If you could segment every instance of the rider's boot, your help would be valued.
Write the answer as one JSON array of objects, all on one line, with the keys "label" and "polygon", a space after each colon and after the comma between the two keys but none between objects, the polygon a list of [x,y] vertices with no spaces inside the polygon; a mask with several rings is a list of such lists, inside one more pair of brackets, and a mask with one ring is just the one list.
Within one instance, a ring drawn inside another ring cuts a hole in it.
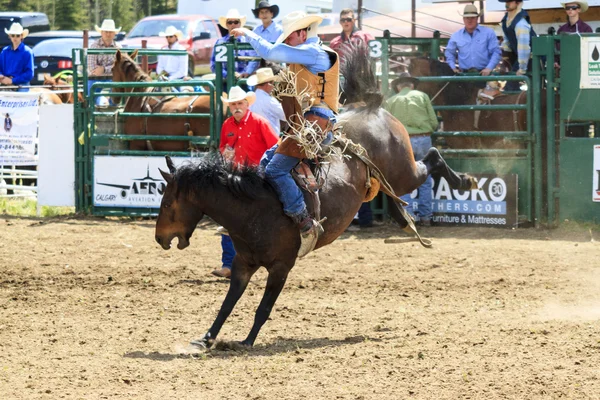
[{"label": "rider's boot", "polygon": [[305,210],[301,215],[297,217],[296,221],[299,228],[300,229],[301,243],[298,253],[298,257],[302,258],[314,249],[320,236],[324,233],[324,229],[320,223],[309,216],[307,211]]}]

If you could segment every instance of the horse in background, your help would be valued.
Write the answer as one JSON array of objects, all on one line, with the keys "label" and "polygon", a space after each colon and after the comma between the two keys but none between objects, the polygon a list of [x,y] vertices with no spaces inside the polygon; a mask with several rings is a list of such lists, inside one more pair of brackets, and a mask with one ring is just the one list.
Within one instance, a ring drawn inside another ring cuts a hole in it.
[{"label": "horse in background", "polygon": [[35,87],[30,87],[29,92],[35,93],[39,93],[39,105],[60,104],[64,104],[61,98],[51,90],[47,88]]},{"label": "horse in background", "polygon": [[[44,80],[43,85],[50,86],[50,90],[55,91],[61,92],[56,94],[61,100],[63,104],[74,104],[74,90],[72,80],[66,79],[59,75],[51,76],[48,74],[44,74]],[[79,104],[85,102],[85,97],[81,91],[78,91],[77,96]]]},{"label": "horse in background", "polygon": [[[160,113],[177,113],[181,114],[192,113],[210,113],[210,96],[206,95],[185,96],[155,96],[151,94],[152,88],[142,88],[124,89],[112,88],[113,92],[132,92],[141,93],[145,92],[149,95],[142,97],[125,97],[125,112],[142,112],[150,115]],[[210,136],[210,119],[194,117],[186,118],[150,117],[129,117],[125,118],[124,134],[188,136]],[[146,73],[141,68],[134,60],[137,55],[137,50],[130,56],[117,50],[112,70],[113,82],[153,82],[152,78]],[[135,140],[130,142],[130,150],[184,151],[189,147],[188,141],[151,141]]]},{"label": "horse in background", "polygon": [[[199,221],[206,215],[227,229],[236,249],[228,292],[216,319],[204,337],[191,343],[198,346],[211,346],[255,272],[263,265],[269,272],[265,292],[256,313],[254,324],[243,345],[252,346],[262,326],[267,320],[292,268],[295,264],[300,244],[299,228],[284,214],[281,203],[272,185],[261,177],[260,171],[249,168],[237,168],[224,164],[220,155],[210,155],[200,160],[198,165],[188,164],[176,169],[171,159],[167,157],[168,172],[160,171],[167,184],[161,204],[155,231],[155,240],[165,250],[170,249],[173,238],[178,237],[178,249],[186,248]],[[377,82],[367,55],[359,53],[354,57],[347,56],[341,70],[345,77],[343,89],[348,102],[347,111],[341,114],[336,125],[346,137],[365,148],[368,157],[388,183],[381,185],[383,193],[401,195],[411,192],[422,184],[429,174],[438,174],[446,178],[452,188],[468,190],[476,186],[475,180],[467,175],[460,175],[451,170],[435,148],[431,149],[423,160],[415,161],[407,131],[399,121],[381,107],[383,97],[377,88]],[[343,233],[367,196],[369,182],[374,170],[358,154],[362,152],[346,152],[346,156],[333,156],[328,160],[325,183],[319,191],[321,215],[328,218],[323,222],[324,232],[317,242],[316,249],[328,245]],[[315,216],[315,207],[311,196],[305,193],[305,200],[310,212]],[[401,215],[395,218],[403,228],[408,222]],[[331,146],[339,146],[341,153],[348,143],[342,141]]]},{"label": "horse in background", "polygon": [[[443,131],[527,131],[527,110],[480,111],[476,124],[476,111],[451,111],[440,111],[443,121]],[[420,82],[417,89],[429,95],[432,100],[433,105],[476,105],[479,91],[481,87],[475,82]],[[524,143],[517,140],[506,140],[502,137],[444,137],[449,147],[457,149],[496,149],[503,148],[507,149],[524,147]],[[410,60],[409,73],[416,78],[426,76],[455,76],[454,72],[447,63],[432,59],[419,57]],[[527,104],[527,92],[522,92],[515,94],[502,94],[493,99],[490,104],[504,104],[508,105],[517,104]]]}]

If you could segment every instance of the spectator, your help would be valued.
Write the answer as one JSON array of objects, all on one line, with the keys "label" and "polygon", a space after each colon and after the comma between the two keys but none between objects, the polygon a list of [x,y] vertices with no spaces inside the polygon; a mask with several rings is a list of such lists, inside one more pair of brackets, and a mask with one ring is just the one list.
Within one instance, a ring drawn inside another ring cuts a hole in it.
[{"label": "spectator", "polygon": [[269,1],[262,0],[258,4],[257,8],[252,10],[254,16],[262,21],[262,25],[257,26],[253,31],[258,35],[267,41],[273,43],[276,41],[283,32],[283,28],[272,20],[277,17],[279,13],[279,7],[276,5],[271,6]]},{"label": "spectator", "polygon": [[[230,41],[231,33],[233,29],[242,27],[246,22],[246,17],[240,15],[238,9],[230,9],[227,13],[227,15],[219,17],[219,25],[228,30],[228,34],[218,39],[215,43],[215,48],[219,45]],[[234,72],[241,78],[246,78],[252,74],[258,67],[259,63],[258,61],[253,61],[249,62],[245,61],[235,61]],[[254,52],[250,50],[240,50],[236,52],[235,56],[255,56]],[[215,51],[213,47],[210,66],[212,72],[215,72]],[[227,78],[227,71],[226,64],[223,62],[223,78]],[[237,39],[238,43],[245,43],[246,39],[242,37]]]},{"label": "spectator", "polygon": [[[463,17],[464,27],[453,34],[449,40],[448,44],[445,51],[446,61],[456,74],[462,71],[471,72],[475,71],[484,76],[489,76],[492,71],[501,60],[502,54],[497,37],[493,29],[479,25],[478,20],[479,14],[477,9],[473,4],[469,4],[464,7]],[[458,67],[456,64],[456,57],[458,53]]]},{"label": "spectator", "polygon": [[[317,35],[317,29],[323,18],[316,15],[309,15],[301,11],[295,11],[285,16],[282,23],[284,32],[274,45],[269,43],[255,33],[243,28],[235,29],[230,33],[236,36],[247,36],[251,45],[261,57],[268,61],[286,63],[295,77],[295,88],[298,93],[303,92],[311,97],[311,106],[304,114],[299,126],[305,126],[305,120],[315,124],[320,134],[318,138],[319,144],[328,144],[333,138],[332,128],[338,111],[339,85],[339,64],[337,54],[332,50],[322,46]],[[293,137],[285,137],[280,146],[268,150],[261,164],[265,163],[265,176],[274,186],[283,205],[284,212],[296,223],[300,231],[301,242],[297,257],[303,257],[314,249],[319,237],[324,231],[320,223],[312,218],[308,212],[303,195],[289,172],[306,156]],[[294,111],[288,115],[288,121],[298,115],[295,106],[298,102],[298,98],[288,97],[294,104]]]},{"label": "spectator", "polygon": [[[159,55],[157,65],[156,72],[165,79],[169,81],[182,80],[187,77],[188,63],[188,59],[187,55]],[[167,45],[163,46],[162,49],[175,50],[185,50],[185,47],[178,43],[178,40],[183,36],[182,32],[178,30],[173,26],[169,26],[164,32],[160,32],[158,36],[165,37],[167,41]],[[175,87],[172,89],[179,91],[180,87]]]},{"label": "spectator", "polygon": [[[560,4],[564,7],[567,17],[567,23],[559,27],[557,34],[568,34],[591,33],[593,32],[592,28],[580,19],[580,13],[586,12],[588,9],[587,1],[583,0],[581,1],[574,1]],[[558,53],[555,57],[554,67],[559,68],[560,55]],[[556,43],[556,48],[560,51],[560,43]]]},{"label": "spectator", "polygon": [[248,86],[255,86],[256,102],[250,106],[250,110],[254,113],[262,116],[270,123],[276,133],[280,133],[282,130],[281,123],[286,121],[284,112],[282,106],[278,100],[271,96],[274,87],[273,83],[277,78],[273,73],[272,68],[261,68],[256,71],[256,74],[251,76],[247,81]]},{"label": "spectator", "polygon": [[[114,52],[109,53],[93,55],[88,56],[88,94],[94,82],[99,82],[93,77],[103,77],[109,79],[103,79],[104,82],[112,80],[112,69],[115,59]],[[91,44],[90,49],[121,49],[120,45],[113,40],[122,27],[115,28],[114,20],[110,19],[105,19],[102,23],[101,27],[95,26],[96,31],[98,31],[102,36],[95,42]],[[106,98],[96,97],[96,105],[102,104],[106,102]],[[100,92],[102,89],[96,89],[96,92]]]},{"label": "spectator", "polygon": [[351,45],[367,47],[369,41],[374,40],[374,37],[370,34],[359,30],[355,25],[354,11],[349,8],[341,9],[340,16],[340,24],[342,27],[342,31],[340,35],[331,40],[330,44],[330,48],[334,50],[339,54],[341,63],[343,61],[344,53]]},{"label": "spectator", "polygon": [[[404,72],[396,79],[392,83],[393,88],[399,92],[386,101],[385,108],[389,112],[403,124],[409,133],[412,148],[416,161],[424,158],[428,151],[432,147],[431,134],[438,127],[438,121],[430,100],[426,94],[415,89],[419,79],[411,77],[409,73]],[[402,199],[409,203],[406,209],[421,226],[431,226],[432,212],[432,194],[433,180],[429,175],[426,180],[418,189],[418,197],[416,211],[409,194],[403,195]]]},{"label": "spectator", "polygon": [[[5,27],[5,33],[10,37],[11,45],[4,47],[0,54],[0,85],[5,86],[13,86],[28,85],[32,78],[34,69],[33,62],[34,57],[31,49],[23,43],[24,38],[28,35],[29,29],[23,29],[22,25],[18,23],[12,23],[8,31]],[[22,92],[27,92],[30,88],[18,88],[17,91]]]},{"label": "spectator", "polygon": [[[531,72],[531,38],[536,35],[532,27],[528,13],[522,9],[523,4],[523,0],[497,0],[505,3],[506,14],[501,21],[504,37],[501,48],[507,55],[512,66],[512,71],[519,75],[524,75],[528,72]],[[508,81],[505,86],[504,90],[515,91],[520,90],[520,83],[517,81]]]},{"label": "spectator", "polygon": [[[229,95],[224,94],[222,99],[228,106],[232,116],[225,120],[222,126],[219,148],[225,160],[239,166],[258,166],[261,158],[265,151],[277,143],[278,137],[266,120],[250,111],[249,107],[255,100],[255,94],[251,92],[246,93],[239,87],[235,86],[229,91]],[[222,234],[221,242],[222,248],[222,268],[212,271],[213,275],[230,279],[233,260],[236,254],[231,238],[226,234]]]}]

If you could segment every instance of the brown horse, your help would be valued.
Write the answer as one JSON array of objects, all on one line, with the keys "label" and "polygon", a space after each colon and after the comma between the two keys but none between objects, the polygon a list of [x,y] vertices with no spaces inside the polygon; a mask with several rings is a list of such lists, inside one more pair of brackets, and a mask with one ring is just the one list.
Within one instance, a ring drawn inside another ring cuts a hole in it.
[{"label": "brown horse", "polygon": [[[263,265],[268,271],[266,290],[257,311],[252,329],[242,344],[252,346],[262,326],[266,321],[296,259],[300,244],[298,227],[284,213],[276,192],[269,183],[262,178],[259,171],[248,168],[233,169],[222,162],[220,156],[208,156],[197,165],[185,165],[177,169],[167,157],[168,173],[160,171],[167,183],[160,209],[155,232],[156,241],[166,250],[170,248],[172,240],[177,236],[179,250],[187,247],[194,230],[205,214],[227,229],[236,249],[229,290],[215,321],[203,338],[191,343],[200,346],[211,346],[222,326],[243,293],[252,275]],[[369,157],[391,184],[384,192],[390,194],[391,189],[398,195],[409,193],[422,184],[429,173],[443,175],[454,188],[466,190],[473,188],[474,181],[470,176],[457,174],[449,168],[436,149],[432,148],[423,160],[415,162],[407,131],[394,117],[380,107],[384,97],[377,91],[375,76],[371,72],[368,58],[359,52],[357,57],[346,56],[344,91],[352,109],[338,117],[345,135],[366,149]],[[316,248],[326,246],[340,236],[349,225],[365,198],[369,176],[365,162],[350,153],[348,157],[333,157],[327,168],[327,180],[319,195],[321,202],[321,214],[327,218],[323,225],[325,232],[319,239]],[[396,220],[404,227],[408,222],[401,217]],[[306,195],[307,204],[312,208],[312,203]]]},{"label": "brown horse", "polygon": [[61,98],[51,90],[46,88],[30,87],[29,92],[39,93],[39,101],[40,105],[57,104],[63,104]]},{"label": "brown horse", "polygon": [[[62,78],[58,77],[53,77],[48,74],[44,74],[44,80],[43,84],[46,86],[50,86],[50,90],[55,91],[61,92],[56,94],[61,100],[63,104],[74,104],[73,84]],[[83,93],[78,91],[78,95],[77,95],[79,103],[83,103],[85,99]]]},{"label": "brown horse", "polygon": [[[137,88],[133,89],[123,89],[130,92],[148,92],[148,96],[142,97],[126,97],[125,112],[141,112],[150,114],[163,113],[210,113],[210,96],[206,95],[184,96],[154,96],[150,93],[153,88]],[[131,134],[185,136],[208,136],[210,132],[210,119],[192,117],[188,118],[146,117],[127,117],[124,126],[124,134]],[[136,51],[130,56],[117,50],[114,64],[112,70],[114,82],[152,82],[151,78],[135,63]],[[130,150],[185,151],[190,145],[185,141],[130,141]],[[112,91],[121,91],[119,88]]]},{"label": "brown horse", "polygon": [[[451,111],[440,111],[443,121],[443,131],[527,131],[527,110],[480,111],[476,128],[475,122],[476,116],[475,111]],[[433,98],[433,105],[477,105],[477,97],[480,87],[474,82],[420,82],[417,89],[424,92]],[[446,137],[446,143],[452,148],[478,149],[483,148],[522,148],[523,143],[516,140],[506,140],[502,137]],[[430,76],[451,76],[456,75],[448,64],[437,60],[426,58],[415,58],[410,61],[409,72],[413,77]],[[495,105],[500,104],[510,105],[527,103],[526,91],[516,94],[499,95],[490,103]]]}]

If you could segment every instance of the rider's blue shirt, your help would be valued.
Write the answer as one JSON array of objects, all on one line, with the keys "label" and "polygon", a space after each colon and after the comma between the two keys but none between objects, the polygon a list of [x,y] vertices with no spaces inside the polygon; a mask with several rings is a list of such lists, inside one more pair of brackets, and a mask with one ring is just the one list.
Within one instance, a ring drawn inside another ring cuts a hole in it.
[{"label": "rider's blue shirt", "polygon": [[31,49],[22,42],[15,51],[11,45],[10,45],[3,48],[0,54],[0,75],[8,77],[12,77],[12,81],[14,85],[20,85],[27,84],[33,79],[33,61],[34,57]]},{"label": "rider's blue shirt", "polygon": [[501,51],[498,40],[494,31],[490,28],[481,26],[477,26],[471,35],[463,28],[452,34],[445,51],[446,61],[453,70],[455,68],[456,54],[458,51],[458,64],[461,70],[465,71],[473,68],[479,71],[486,68],[493,70],[501,59]]},{"label": "rider's blue shirt", "polygon": [[325,50],[321,47],[319,37],[308,38],[305,43],[293,47],[284,43],[272,44],[268,42],[253,32],[247,30],[246,33],[249,42],[256,51],[258,55],[266,60],[278,63],[299,64],[303,65],[313,74],[326,71],[331,68],[332,64],[329,56]]}]

